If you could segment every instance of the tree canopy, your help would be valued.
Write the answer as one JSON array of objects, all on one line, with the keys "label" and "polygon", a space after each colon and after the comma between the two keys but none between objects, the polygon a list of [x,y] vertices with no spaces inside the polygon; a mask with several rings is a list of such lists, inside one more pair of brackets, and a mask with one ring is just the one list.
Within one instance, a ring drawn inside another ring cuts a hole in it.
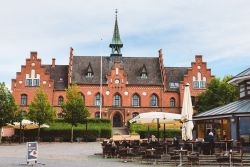
[{"label": "tree canopy", "polygon": [[1,134],[1,130],[3,126],[4,126],[8,123],[10,123],[15,120],[14,119],[15,112],[17,108],[15,101],[11,93],[7,88],[4,83],[0,83],[0,144],[1,142],[1,138],[2,138]]},{"label": "tree canopy", "polygon": [[7,88],[4,83],[0,83],[0,128],[6,125],[7,123],[11,123],[14,119],[15,112],[17,108],[15,101],[11,93]]},{"label": "tree canopy", "polygon": [[82,123],[89,115],[88,109],[85,107],[84,100],[80,93],[79,93],[77,85],[72,85],[74,86],[70,86],[66,91],[66,95],[67,99],[65,103],[62,104],[62,110],[65,122],[69,123],[72,125],[71,136],[71,140],[73,143],[73,126],[77,126],[78,123]]},{"label": "tree canopy", "polygon": [[35,122],[38,123],[39,126],[38,131],[38,139],[39,141],[40,133],[40,126],[43,124],[52,122],[55,115],[55,112],[50,103],[48,99],[48,97],[43,88],[40,88],[36,90],[35,95],[35,96],[29,107],[29,111],[28,116],[30,120]]},{"label": "tree canopy", "polygon": [[238,88],[235,87],[227,83],[232,77],[230,76],[225,76],[222,80],[218,78],[216,78],[212,79],[208,86],[207,90],[199,95],[198,97],[198,101],[196,105],[196,109],[197,108],[199,112],[203,112],[220,106],[227,104],[236,100],[239,98],[239,93]]}]

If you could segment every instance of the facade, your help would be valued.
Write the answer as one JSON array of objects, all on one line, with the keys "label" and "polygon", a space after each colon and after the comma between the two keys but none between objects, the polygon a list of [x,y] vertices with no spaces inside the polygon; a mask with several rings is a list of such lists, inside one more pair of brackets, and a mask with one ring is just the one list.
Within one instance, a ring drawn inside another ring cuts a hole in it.
[{"label": "facade", "polygon": [[38,57],[37,52],[31,52],[30,56],[26,61],[25,65],[21,66],[21,71],[16,73],[16,78],[12,80],[12,92],[17,104],[25,110],[30,105],[34,95],[35,89],[43,85],[51,103],[56,110],[59,117],[61,112],[60,104],[67,99],[65,90],[69,85],[76,84],[79,86],[79,93],[83,96],[85,104],[88,108],[92,117],[110,118],[114,127],[118,127],[125,126],[127,121],[141,112],[148,112],[155,111],[180,113],[182,104],[185,83],[189,82],[192,97],[194,101],[198,94],[206,90],[207,83],[212,79],[211,70],[207,68],[207,64],[202,59],[200,55],[196,56],[190,67],[165,67],[163,63],[163,53],[161,48],[156,57],[124,57],[121,51],[123,44],[120,37],[117,19],[116,17],[113,37],[110,45],[111,51],[110,56],[84,56],[74,55],[73,48],[70,48],[69,60],[69,64],[65,65],[57,65],[54,58],[51,64],[46,65],[42,64],[42,60]]},{"label": "facade", "polygon": [[240,92],[240,99],[229,104],[212,109],[194,116],[194,119],[196,123],[196,128],[197,134],[199,138],[204,138],[207,132],[212,131],[214,132],[216,138],[221,139],[225,138],[232,139],[240,141],[245,145],[250,145],[250,68],[249,68],[232,78],[228,83],[233,85],[239,88]]}]

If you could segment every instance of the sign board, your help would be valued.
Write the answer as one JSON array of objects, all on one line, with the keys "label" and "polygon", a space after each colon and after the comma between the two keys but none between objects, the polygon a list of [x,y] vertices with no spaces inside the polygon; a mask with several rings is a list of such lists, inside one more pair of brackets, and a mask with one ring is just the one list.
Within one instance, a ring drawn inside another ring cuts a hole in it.
[{"label": "sign board", "polygon": [[35,161],[35,163],[37,162],[38,154],[38,143],[36,142],[27,142],[27,163],[34,161]]}]

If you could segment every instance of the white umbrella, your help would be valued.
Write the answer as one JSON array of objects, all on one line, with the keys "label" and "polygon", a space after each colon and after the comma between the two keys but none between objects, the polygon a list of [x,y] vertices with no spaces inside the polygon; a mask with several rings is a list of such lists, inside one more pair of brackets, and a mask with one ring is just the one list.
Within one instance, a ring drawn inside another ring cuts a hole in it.
[{"label": "white umbrella", "polygon": [[181,120],[181,115],[179,114],[170,113],[160,112],[149,112],[145,113],[142,113],[138,115],[129,121],[131,123],[147,124],[154,123],[167,123],[165,124],[175,123],[177,121]]},{"label": "white umbrella", "polygon": [[[138,115],[129,121],[130,123],[134,123],[145,124],[157,123],[158,139],[159,142],[159,124],[161,123],[168,124],[172,124],[176,122],[181,120],[181,115],[179,114],[170,113],[160,112],[148,112],[146,113],[142,113]],[[164,127],[164,140],[165,138],[165,125]],[[148,133],[149,131],[149,125],[148,127]]]},{"label": "white umbrella", "polygon": [[193,110],[191,98],[189,84],[188,82],[185,86],[184,92],[184,96],[183,101],[182,110],[181,114],[182,118],[181,118],[183,123],[182,130],[182,139],[185,140],[192,140],[193,138],[192,131],[194,126],[193,123],[192,118],[193,114]]},{"label": "white umbrella", "polygon": [[[37,129],[39,128],[38,124],[26,119],[23,119],[21,125],[22,123],[21,129],[26,130]],[[8,124],[11,126],[16,129],[20,129],[20,122],[15,122],[12,124]],[[49,128],[49,125],[45,124],[43,124],[39,127],[42,128]]]}]

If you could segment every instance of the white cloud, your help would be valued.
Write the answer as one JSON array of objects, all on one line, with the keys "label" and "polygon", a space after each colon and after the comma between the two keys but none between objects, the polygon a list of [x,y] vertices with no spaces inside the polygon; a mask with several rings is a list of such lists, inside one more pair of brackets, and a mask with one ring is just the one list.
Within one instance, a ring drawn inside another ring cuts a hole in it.
[{"label": "white cloud", "polygon": [[[250,62],[250,9],[250,2],[246,0],[212,0],[208,1],[204,0],[189,0],[185,1],[181,0],[139,0],[135,1],[129,0],[108,0],[104,1],[90,0],[62,0],[58,1],[44,0],[26,0],[22,1],[16,0],[1,2],[0,11],[0,25],[1,29],[0,34],[0,81],[3,81],[10,85],[11,78],[15,78],[15,73],[20,70],[20,67],[28,56],[30,51],[36,50],[45,64],[50,63],[52,57],[57,57],[57,63],[64,64],[68,64],[69,47],[73,46],[77,55],[92,55],[109,54],[110,50],[108,46],[112,36],[114,21],[114,10],[118,8],[119,26],[122,39],[124,43],[123,52],[125,56],[157,56],[158,49],[163,48],[164,54],[165,65],[170,66],[177,66],[179,65],[190,66],[190,62],[194,60],[194,54],[200,54],[204,55],[204,60],[208,61],[208,66],[215,68],[215,74],[221,76],[229,72],[227,66],[231,66],[231,72],[234,73],[243,67],[249,66]],[[216,64],[221,65],[221,61],[228,62],[222,67],[218,67],[222,70],[216,70]],[[237,60],[244,59],[241,63]],[[104,39],[100,43],[100,38]]]}]

